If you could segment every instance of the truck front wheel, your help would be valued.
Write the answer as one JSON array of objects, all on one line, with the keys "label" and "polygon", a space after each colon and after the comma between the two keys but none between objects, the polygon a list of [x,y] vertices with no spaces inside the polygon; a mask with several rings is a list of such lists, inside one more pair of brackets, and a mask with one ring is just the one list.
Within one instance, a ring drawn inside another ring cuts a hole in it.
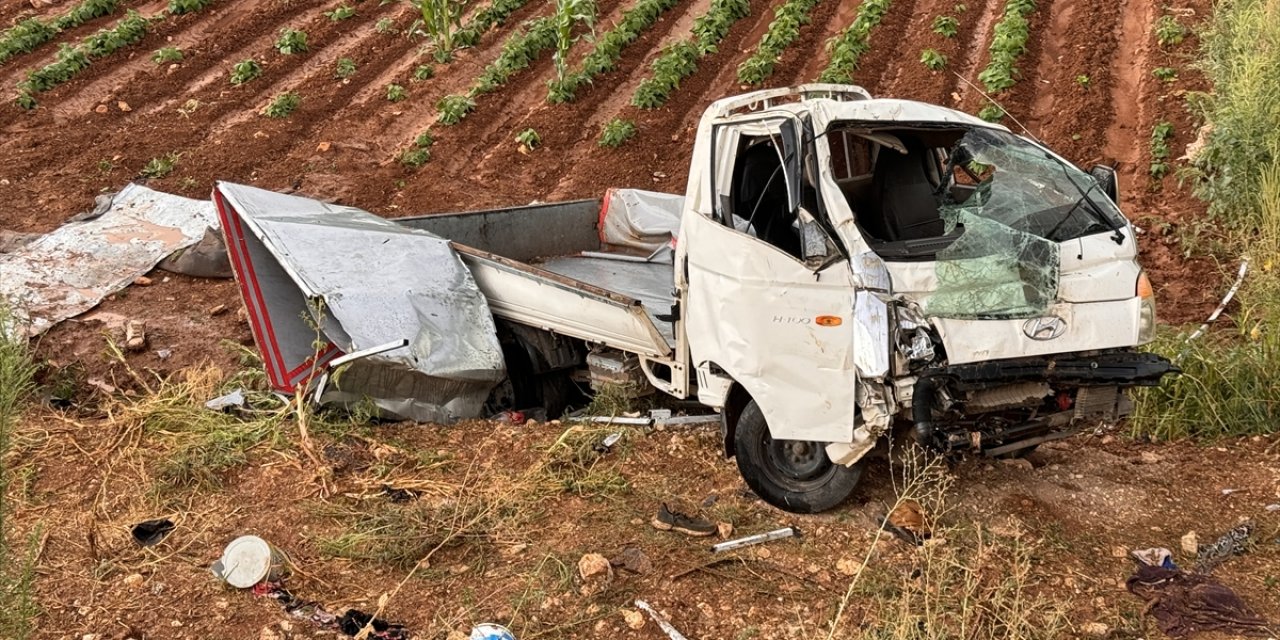
[{"label": "truck front wheel", "polygon": [[850,495],[860,479],[864,463],[860,461],[849,467],[833,463],[828,457],[823,443],[794,440],[773,440],[761,409],[752,399],[743,410],[735,430],[734,441],[738,468],[747,485],[759,496],[773,506],[792,513],[816,513],[830,509],[840,504]]}]

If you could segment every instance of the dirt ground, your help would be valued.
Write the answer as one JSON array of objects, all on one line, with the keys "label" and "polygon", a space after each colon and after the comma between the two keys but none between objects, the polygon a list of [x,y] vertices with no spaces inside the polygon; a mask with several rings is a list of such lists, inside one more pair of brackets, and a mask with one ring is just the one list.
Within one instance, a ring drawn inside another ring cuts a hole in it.
[{"label": "dirt ground", "polygon": [[[622,446],[597,461],[562,443],[568,424],[389,425],[316,431],[307,447],[292,420],[253,437],[248,455],[214,474],[175,475],[175,456],[205,442],[177,423],[145,424],[130,418],[140,384],[106,349],[126,318],[146,318],[153,348],[127,361],[145,383],[211,366],[229,374],[250,367],[252,342],[233,283],[153,272],[150,286],[133,286],[38,339],[38,355],[74,384],[80,409],[36,408],[24,418],[12,456],[16,533],[36,543],[40,638],[315,638],[335,635],[284,613],[276,602],[222,586],[206,569],[228,541],[246,532],[261,535],[285,551],[295,567],[287,586],[333,611],[377,609],[380,596],[396,589],[383,614],[424,638],[446,638],[484,620],[508,624],[519,638],[664,638],[652,621],[631,629],[634,598],[647,599],[690,638],[785,638],[840,637],[915,638],[896,624],[925,601],[988,620],[995,614],[946,599],[963,591],[920,581],[932,561],[966,569],[986,602],[1005,603],[1012,583],[1027,637],[1083,637],[1100,622],[1114,639],[1159,637],[1140,600],[1125,591],[1130,549],[1161,546],[1175,550],[1188,530],[1209,542],[1247,517],[1257,521],[1252,552],[1228,561],[1215,574],[1273,621],[1280,621],[1280,513],[1264,509],[1280,501],[1280,439],[1195,444],[1139,444],[1119,432],[1087,435],[1044,447],[1023,464],[961,459],[948,467],[934,543],[918,548],[878,534],[878,520],[900,495],[902,466],[875,460],[855,501],[832,513],[798,518],[774,510],[748,494],[714,429],[627,433]],[[176,152],[176,170],[148,186],[200,198],[222,179],[331,199],[390,217],[600,195],[610,186],[682,192],[697,118],[711,100],[741,90],[734,70],[754,49],[780,1],[758,2],[663,108],[642,112],[628,103],[661,48],[684,37],[710,0],[687,0],[666,14],[570,105],[544,103],[550,56],[534,62],[455,127],[432,126],[439,97],[463,91],[496,55],[513,26],[551,10],[548,2],[530,2],[425,82],[411,80],[420,44],[403,36],[414,12],[406,3],[354,2],[356,17],[335,23],[323,14],[338,2],[217,0],[203,12],[160,19],[142,42],[98,61],[24,111],[7,98],[26,70],[51,62],[58,47],[113,23],[119,16],[96,19],[0,67],[0,231],[46,232],[137,176],[149,159]],[[1016,86],[997,97],[1024,130],[1083,166],[1114,163],[1121,173],[1122,206],[1140,228],[1141,257],[1156,286],[1162,321],[1199,323],[1215,306],[1235,265],[1218,265],[1188,249],[1186,235],[1213,229],[1201,204],[1173,174],[1156,183],[1148,177],[1151,128],[1170,121],[1175,159],[1197,135],[1186,98],[1209,87],[1192,65],[1196,37],[1169,49],[1154,42],[1152,26],[1166,10],[1193,27],[1209,14],[1208,1],[1042,0],[1031,19],[1031,39]],[[984,103],[975,86],[1003,1],[894,0],[855,76],[874,95],[920,99],[975,112]],[[662,501],[733,525],[737,536],[795,524],[803,536],[756,547],[713,565],[708,542],[654,530],[646,523]],[[824,45],[853,19],[857,1],[823,0],[767,84],[780,87],[814,80],[828,60]],[[611,556],[637,547],[653,564],[643,575],[616,569],[607,584],[577,576],[583,554]],[[64,12],[71,1],[0,0],[0,23]],[[157,547],[137,548],[127,536],[132,523],[169,516],[178,528]],[[615,116],[636,119],[639,135],[618,150],[596,145],[599,127]],[[429,164],[407,171],[395,159],[428,126],[437,137]],[[272,96],[290,89],[303,96],[299,110],[283,121],[256,115]],[[305,29],[310,51],[286,57],[271,45],[284,27]],[[263,77],[238,87],[227,82],[230,65],[250,57],[263,63]],[[931,73],[918,62],[924,48],[935,48],[950,60],[946,70]],[[944,40],[929,28],[942,13],[959,18],[958,36]],[[528,155],[517,152],[516,132],[536,128],[544,145]],[[162,45],[182,48],[183,62],[156,66],[149,55]],[[601,30],[609,27],[630,2],[601,1]],[[333,67],[344,56],[357,62],[356,76],[338,81]],[[402,545],[421,555],[438,545],[429,562],[412,572]],[[391,502],[382,485],[419,491],[408,503]],[[385,86],[395,81],[409,89],[406,102],[385,101]],[[1150,73],[1157,65],[1177,68],[1176,82],[1159,82]],[[158,13],[165,2],[125,0],[144,14]],[[569,432],[573,443],[605,434]]]}]

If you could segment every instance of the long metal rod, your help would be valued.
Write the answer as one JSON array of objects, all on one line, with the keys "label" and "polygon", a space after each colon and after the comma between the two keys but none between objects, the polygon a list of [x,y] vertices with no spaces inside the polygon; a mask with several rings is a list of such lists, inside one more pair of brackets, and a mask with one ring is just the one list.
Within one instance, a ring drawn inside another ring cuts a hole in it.
[{"label": "long metal rod", "polygon": [[713,545],[712,552],[717,553],[722,552],[771,541],[792,537],[798,535],[798,531],[792,526],[763,533],[727,541]]}]

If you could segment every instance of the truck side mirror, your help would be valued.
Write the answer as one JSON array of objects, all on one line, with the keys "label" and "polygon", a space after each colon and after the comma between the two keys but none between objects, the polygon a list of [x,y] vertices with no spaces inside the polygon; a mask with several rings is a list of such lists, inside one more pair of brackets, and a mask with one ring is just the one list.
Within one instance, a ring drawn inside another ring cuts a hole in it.
[{"label": "truck side mirror", "polygon": [[1098,182],[1100,189],[1115,203],[1118,204],[1118,176],[1116,170],[1112,167],[1100,164],[1092,166],[1089,170],[1089,174]]},{"label": "truck side mirror", "polygon": [[783,170],[786,183],[788,198],[788,210],[794,212],[800,207],[801,199],[801,131],[798,120],[794,118],[787,118],[780,124],[780,134],[782,145],[782,152]]}]

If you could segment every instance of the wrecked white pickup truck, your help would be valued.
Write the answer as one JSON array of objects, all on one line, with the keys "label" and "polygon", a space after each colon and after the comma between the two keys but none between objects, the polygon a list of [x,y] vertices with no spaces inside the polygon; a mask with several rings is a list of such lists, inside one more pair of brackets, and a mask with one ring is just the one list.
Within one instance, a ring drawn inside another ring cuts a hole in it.
[{"label": "wrecked white pickup truck", "polygon": [[[1117,209],[1115,174],[1104,167],[1084,172],[1035,142],[955,110],[904,100],[874,99],[856,86],[808,85],[723,99],[708,107],[697,132],[686,196],[614,191],[604,202],[584,201],[387,220],[357,210],[221,182],[214,190],[230,254],[270,378],[281,391],[311,383],[326,400],[372,399],[391,415],[445,421],[481,415],[486,401],[562,410],[576,381],[634,383],[720,411],[726,451],[757,495],[788,512],[816,512],[836,506],[852,492],[875,443],[901,424],[921,443],[941,450],[1017,456],[1087,420],[1115,418],[1127,411],[1126,388],[1155,384],[1174,369],[1166,359],[1134,349],[1153,338],[1156,323],[1152,289],[1138,262],[1133,228]],[[346,361],[339,385],[324,373]]]}]

